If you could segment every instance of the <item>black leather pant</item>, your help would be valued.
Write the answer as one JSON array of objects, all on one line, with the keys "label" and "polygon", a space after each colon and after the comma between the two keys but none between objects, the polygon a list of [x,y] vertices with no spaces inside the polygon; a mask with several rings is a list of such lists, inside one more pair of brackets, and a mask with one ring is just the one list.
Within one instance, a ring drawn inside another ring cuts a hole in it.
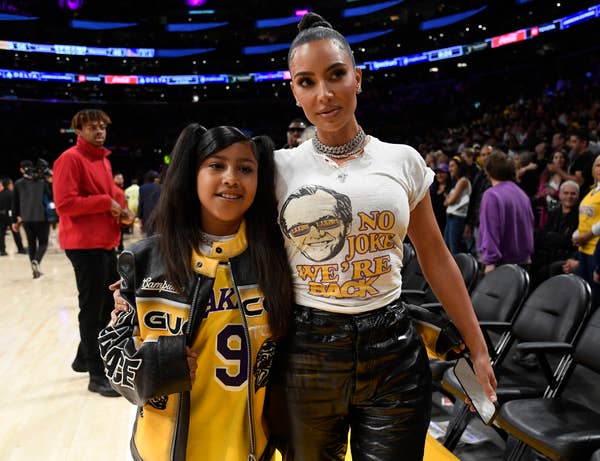
[{"label": "black leather pant", "polygon": [[399,302],[373,311],[357,315],[337,314],[300,306],[296,307],[293,328],[279,358],[291,426],[291,444],[284,459],[308,461],[343,460],[347,449],[347,436],[350,428],[353,460],[421,461],[431,412],[431,376],[428,359],[417,332]]}]

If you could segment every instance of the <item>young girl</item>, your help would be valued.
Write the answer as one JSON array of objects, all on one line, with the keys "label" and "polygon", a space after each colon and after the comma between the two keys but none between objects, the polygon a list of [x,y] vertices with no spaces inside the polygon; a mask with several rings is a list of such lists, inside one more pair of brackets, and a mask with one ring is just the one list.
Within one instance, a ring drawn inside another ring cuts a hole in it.
[{"label": "young girl", "polygon": [[291,294],[290,277],[281,235],[276,226],[276,203],[274,195],[273,146],[268,138],[249,138],[236,128],[223,126],[208,130],[197,124],[190,124],[179,136],[157,208],[156,235],[131,246],[119,258],[118,269],[121,276],[121,295],[130,305],[100,333],[99,341],[108,379],[116,390],[139,407],[131,441],[132,456],[137,460],[170,460],[203,459],[215,460],[270,459],[271,454],[263,421],[265,391],[276,340],[285,335],[290,314]]}]

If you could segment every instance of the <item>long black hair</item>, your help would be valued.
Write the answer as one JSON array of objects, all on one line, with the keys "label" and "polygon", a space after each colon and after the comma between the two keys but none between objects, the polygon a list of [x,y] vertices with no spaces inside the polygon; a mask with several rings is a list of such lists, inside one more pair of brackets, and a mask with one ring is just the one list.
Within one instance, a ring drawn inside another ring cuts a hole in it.
[{"label": "long black hair", "polygon": [[265,296],[265,306],[269,313],[269,322],[273,335],[277,338],[283,337],[287,331],[291,310],[292,297],[291,274],[281,234],[277,225],[277,209],[274,188],[274,173],[273,142],[266,136],[251,138],[235,127],[221,126],[208,129],[196,123],[192,123],[183,129],[178,138],[172,153],[172,160],[167,171],[155,215],[155,229],[159,236],[159,246],[169,279],[179,288],[187,288],[194,277],[190,263],[192,251],[198,248],[202,226],[201,217],[201,205],[197,192],[197,173],[205,158],[238,142],[245,142],[250,145],[258,163],[258,185],[254,201],[245,214],[248,245],[252,267],[256,273],[258,282]]},{"label": "long black hair", "polygon": [[298,25],[299,32],[291,44],[288,54],[288,69],[295,48],[303,44],[320,40],[335,40],[343,50],[347,53],[351,60],[353,66],[355,66],[355,61],[353,53],[346,38],[333,28],[331,24],[318,14],[312,12],[303,16]]}]

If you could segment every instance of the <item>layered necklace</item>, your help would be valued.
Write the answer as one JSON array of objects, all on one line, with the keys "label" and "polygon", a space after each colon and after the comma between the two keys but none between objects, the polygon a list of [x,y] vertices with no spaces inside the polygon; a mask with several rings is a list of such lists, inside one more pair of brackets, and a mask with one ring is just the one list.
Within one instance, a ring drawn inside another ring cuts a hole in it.
[{"label": "layered necklace", "polygon": [[315,135],[312,139],[312,143],[315,150],[319,153],[331,159],[338,160],[342,160],[359,154],[364,148],[366,141],[366,134],[360,126],[358,132],[348,143],[338,146],[330,146],[323,144]]}]

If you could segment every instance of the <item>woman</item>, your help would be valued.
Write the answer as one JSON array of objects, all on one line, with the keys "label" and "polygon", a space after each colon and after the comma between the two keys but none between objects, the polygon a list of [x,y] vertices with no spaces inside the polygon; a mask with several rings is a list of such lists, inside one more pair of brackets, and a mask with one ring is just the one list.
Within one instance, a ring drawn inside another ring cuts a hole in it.
[{"label": "woman", "polygon": [[161,194],[154,223],[157,234],[131,246],[119,258],[121,293],[129,305],[128,311],[114,316],[111,324],[100,333],[99,342],[107,376],[113,387],[138,407],[131,444],[132,454],[135,460],[211,460],[272,459],[263,414],[266,386],[275,348],[274,341],[286,334],[290,316],[291,290],[288,266],[281,236],[276,226],[272,142],[267,138],[249,138],[235,127],[216,127],[208,130],[197,124],[191,124],[183,130],[176,144]]},{"label": "woman", "polygon": [[471,191],[471,184],[468,178],[464,174],[462,161],[460,157],[456,156],[450,159],[449,166],[450,176],[452,183],[451,189],[443,204],[446,206],[447,219],[444,234],[444,240],[452,254],[460,253],[463,249],[463,235],[465,228],[465,221],[468,209]]},{"label": "woman", "polygon": [[300,31],[289,49],[288,60],[293,95],[309,121],[317,128],[316,137],[294,149],[277,151],[279,220],[292,270],[295,300],[292,330],[282,350],[281,363],[291,419],[294,454],[286,453],[289,460],[343,460],[347,447],[347,435],[350,428],[352,456],[356,460],[367,459],[421,461],[431,408],[431,375],[424,347],[400,300],[402,243],[408,232],[428,281],[463,336],[470,351],[476,373],[490,400],[495,400],[495,381],[488,352],[460,274],[445,246],[433,214],[429,190],[434,175],[417,152],[409,146],[386,143],[365,133],[356,120],[357,94],[361,93],[362,75],[346,39],[319,15],[310,12],[300,21]]},{"label": "woman", "polygon": [[[578,274],[587,281],[592,288],[592,300],[593,306],[597,306],[600,299],[600,286],[596,283],[594,283],[593,274],[595,268],[593,258],[595,248],[600,238],[600,192],[600,156],[594,160],[592,167],[592,174],[594,181],[594,185],[590,191],[584,197],[580,203],[579,208],[579,224],[577,229],[573,234],[572,243],[578,246]],[[567,270],[571,270],[575,267],[568,267]],[[575,266],[573,262],[569,265]]]},{"label": "woman", "polygon": [[[561,183],[563,182],[562,176],[557,173],[551,173],[547,166],[540,176],[538,190],[535,197],[539,212],[539,216],[538,227],[542,230],[545,226],[549,212],[559,207],[558,197]],[[563,151],[559,150],[554,152],[551,163],[557,170],[565,170],[568,163],[567,154]]]},{"label": "woman", "polygon": [[435,175],[435,179],[430,188],[431,201],[435,217],[441,232],[445,229],[446,221],[446,207],[444,204],[449,192],[449,172],[448,164],[444,163],[439,163],[434,167]]}]

